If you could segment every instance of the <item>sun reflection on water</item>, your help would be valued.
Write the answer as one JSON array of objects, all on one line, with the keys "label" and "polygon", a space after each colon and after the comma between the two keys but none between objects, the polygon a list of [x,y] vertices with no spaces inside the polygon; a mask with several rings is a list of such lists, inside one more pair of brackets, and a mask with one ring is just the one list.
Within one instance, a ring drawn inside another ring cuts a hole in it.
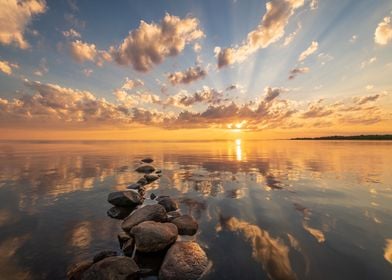
[{"label": "sun reflection on water", "polygon": [[237,161],[242,161],[242,154],[241,139],[237,139],[235,140],[236,146],[236,157]]}]

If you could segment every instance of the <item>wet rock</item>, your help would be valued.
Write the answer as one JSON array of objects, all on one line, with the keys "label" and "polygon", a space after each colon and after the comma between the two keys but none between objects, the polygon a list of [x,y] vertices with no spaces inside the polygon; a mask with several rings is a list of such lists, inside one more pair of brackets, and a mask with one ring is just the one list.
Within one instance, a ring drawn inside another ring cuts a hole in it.
[{"label": "wet rock", "polygon": [[135,246],[135,241],[132,237],[122,246],[122,250],[125,256],[133,257],[132,256]]},{"label": "wet rock", "polygon": [[143,207],[136,210],[124,220],[121,226],[124,231],[129,232],[132,228],[133,227],[138,224],[145,221],[153,221],[162,222],[166,221],[167,217],[165,208],[161,205],[160,204],[156,204],[154,205],[148,205]]},{"label": "wet rock", "polygon": [[108,202],[115,206],[126,207],[134,207],[138,205],[142,204],[142,198],[138,193],[131,190],[127,191],[121,191],[113,192],[108,195]]},{"label": "wet rock", "polygon": [[192,236],[192,235],[196,234],[196,233],[198,229],[198,224],[195,219],[188,215],[184,215],[171,220],[171,222],[177,226],[179,234],[182,235],[188,235]]},{"label": "wet rock", "polygon": [[84,273],[81,280],[130,280],[139,279],[140,270],[134,260],[128,257],[124,256],[115,256],[106,258],[94,264],[88,269]]},{"label": "wet rock", "polygon": [[152,163],[154,160],[151,158],[145,158],[141,160],[142,162],[147,163]]},{"label": "wet rock", "polygon": [[83,261],[73,265],[68,269],[67,274],[67,279],[70,280],[78,280],[82,279],[82,276],[84,272],[92,266],[93,262],[91,261]]},{"label": "wet rock", "polygon": [[171,222],[172,220],[181,216],[181,213],[177,211],[169,211],[171,212],[167,212],[168,217],[168,221]]},{"label": "wet rock", "polygon": [[172,199],[168,196],[159,196],[157,199],[158,203],[163,206],[166,210],[167,212],[174,211],[178,209],[178,205],[176,201]]},{"label": "wet rock", "polygon": [[127,189],[129,189],[138,190],[142,185],[143,184],[137,183],[133,183],[129,185],[128,184]]},{"label": "wet rock", "polygon": [[162,171],[158,169],[159,170],[157,170],[154,172],[158,174],[162,173]]},{"label": "wet rock", "polygon": [[122,207],[114,206],[107,211],[107,215],[112,218],[119,219],[123,219],[125,218],[133,211],[134,207],[129,208],[125,207]]},{"label": "wet rock", "polygon": [[142,187],[139,188],[138,193],[143,197],[144,197],[146,192],[146,188],[142,186]]},{"label": "wet rock", "polygon": [[177,242],[171,246],[166,255],[162,265],[160,269],[159,276],[159,280],[195,280],[200,278],[206,270],[208,266],[208,259],[206,254],[200,246],[196,242],[188,241],[183,241],[181,242]]},{"label": "wet rock", "polygon": [[159,176],[152,174],[147,174],[145,176],[144,174],[144,178],[148,181],[146,182],[151,183],[159,179]]},{"label": "wet rock", "polygon": [[147,179],[144,177],[141,178],[136,182],[142,186],[149,184],[148,183]]},{"label": "wet rock", "polygon": [[145,253],[138,251],[135,252],[134,259],[135,261],[138,265],[141,270],[141,276],[157,276],[159,272],[159,270],[163,262],[166,252],[166,250],[163,250],[163,251],[151,253]]},{"label": "wet rock", "polygon": [[143,252],[157,252],[165,249],[177,240],[178,233],[177,227],[171,223],[163,223],[152,221],[145,221],[132,228],[131,233],[134,237],[137,250]]},{"label": "wet rock", "polygon": [[155,171],[155,168],[153,166],[146,164],[144,165],[142,165],[136,168],[135,171],[142,173],[151,173]]},{"label": "wet rock", "polygon": [[123,231],[119,233],[117,237],[120,245],[121,250],[123,246],[129,239],[130,241],[131,237],[131,236],[127,233]]},{"label": "wet rock", "polygon": [[150,198],[152,200],[154,200],[156,197],[157,196],[153,193],[151,193]]},{"label": "wet rock", "polygon": [[97,254],[93,257],[93,263],[96,263],[108,257],[110,257],[117,256],[117,252],[116,251],[108,250],[104,250],[106,251],[102,251]]}]

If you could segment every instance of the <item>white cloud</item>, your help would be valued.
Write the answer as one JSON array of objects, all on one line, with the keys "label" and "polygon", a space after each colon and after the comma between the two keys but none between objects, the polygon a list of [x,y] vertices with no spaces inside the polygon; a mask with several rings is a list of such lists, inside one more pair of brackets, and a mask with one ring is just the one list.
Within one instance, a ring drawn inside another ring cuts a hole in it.
[{"label": "white cloud", "polygon": [[90,44],[83,42],[79,40],[77,40],[70,43],[69,47],[71,55],[76,62],[82,63],[86,61],[90,61],[93,62],[98,66],[102,66],[105,61],[110,61],[111,57],[109,53],[105,51],[97,49],[95,44]]},{"label": "white cloud", "polygon": [[351,43],[355,43],[357,41],[358,37],[357,35],[352,35],[352,36],[349,41]]},{"label": "white cloud", "polygon": [[81,34],[72,28],[66,31],[63,31],[62,33],[65,37],[70,38],[81,38]]},{"label": "white cloud", "polygon": [[86,69],[83,69],[83,73],[86,77],[90,77],[93,72],[93,69],[88,68],[84,68]]},{"label": "white cloud", "polygon": [[20,67],[17,64],[11,63],[7,61],[4,61],[0,60],[0,71],[6,74],[7,75],[11,75],[13,71],[13,69],[16,69]]},{"label": "white cloud", "polygon": [[314,41],[312,41],[311,45],[304,51],[301,53],[298,59],[298,61],[302,61],[306,59],[306,58],[312,54],[317,51],[318,47],[318,42]]},{"label": "white cloud", "polygon": [[138,87],[144,86],[144,82],[142,80],[138,79],[134,80],[130,79],[127,77],[125,82],[124,83],[121,87],[121,89],[126,90],[131,90]]},{"label": "white cloud", "polygon": [[361,62],[360,66],[362,70],[363,69],[368,66],[374,63],[375,61],[376,63],[377,58],[375,57],[373,57],[368,60],[366,60],[362,62]]},{"label": "white cloud", "polygon": [[297,29],[285,37],[283,45],[285,47],[289,45],[293,40],[298,33],[302,27],[303,26],[299,23],[298,22]]},{"label": "white cloud", "polygon": [[44,13],[46,10],[46,2],[42,0],[19,1],[17,0],[1,0],[0,17],[0,43],[7,45],[14,44],[21,49],[25,49],[29,47],[29,43],[25,40],[24,34],[33,17],[40,14]]},{"label": "white cloud", "polygon": [[34,74],[38,76],[42,76],[48,73],[49,70],[48,67],[46,58],[42,58],[40,61],[40,63],[38,67],[38,68],[35,69]]},{"label": "white cloud", "polygon": [[311,10],[314,10],[318,8],[318,0],[311,0],[310,2],[310,6]]},{"label": "white cloud", "polygon": [[388,44],[392,39],[392,30],[391,17],[385,17],[382,22],[379,23],[375,31],[374,35],[374,39],[377,44],[384,45]]}]

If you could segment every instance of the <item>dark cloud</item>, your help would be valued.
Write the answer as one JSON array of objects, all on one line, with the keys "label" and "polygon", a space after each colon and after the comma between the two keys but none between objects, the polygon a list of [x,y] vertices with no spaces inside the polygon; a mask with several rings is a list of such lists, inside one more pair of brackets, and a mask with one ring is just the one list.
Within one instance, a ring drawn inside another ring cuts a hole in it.
[{"label": "dark cloud", "polygon": [[197,67],[191,67],[186,70],[182,72],[177,72],[171,73],[168,75],[168,79],[172,85],[183,84],[188,84],[194,81],[205,78],[207,74],[207,72],[199,66],[195,66]]},{"label": "dark cloud", "polygon": [[290,71],[290,74],[288,78],[290,80],[294,79],[297,75],[301,74],[308,73],[310,69],[307,67],[297,67],[299,68],[295,68]]}]

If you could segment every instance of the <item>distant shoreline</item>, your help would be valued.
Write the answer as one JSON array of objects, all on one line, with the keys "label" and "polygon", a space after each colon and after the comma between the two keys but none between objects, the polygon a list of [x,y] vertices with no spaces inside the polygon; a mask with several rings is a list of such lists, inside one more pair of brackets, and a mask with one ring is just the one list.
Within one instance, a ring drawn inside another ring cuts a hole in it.
[{"label": "distant shoreline", "polygon": [[384,135],[360,135],[346,136],[336,135],[332,136],[314,137],[302,137],[292,138],[289,140],[392,140],[392,134],[386,134]]}]

